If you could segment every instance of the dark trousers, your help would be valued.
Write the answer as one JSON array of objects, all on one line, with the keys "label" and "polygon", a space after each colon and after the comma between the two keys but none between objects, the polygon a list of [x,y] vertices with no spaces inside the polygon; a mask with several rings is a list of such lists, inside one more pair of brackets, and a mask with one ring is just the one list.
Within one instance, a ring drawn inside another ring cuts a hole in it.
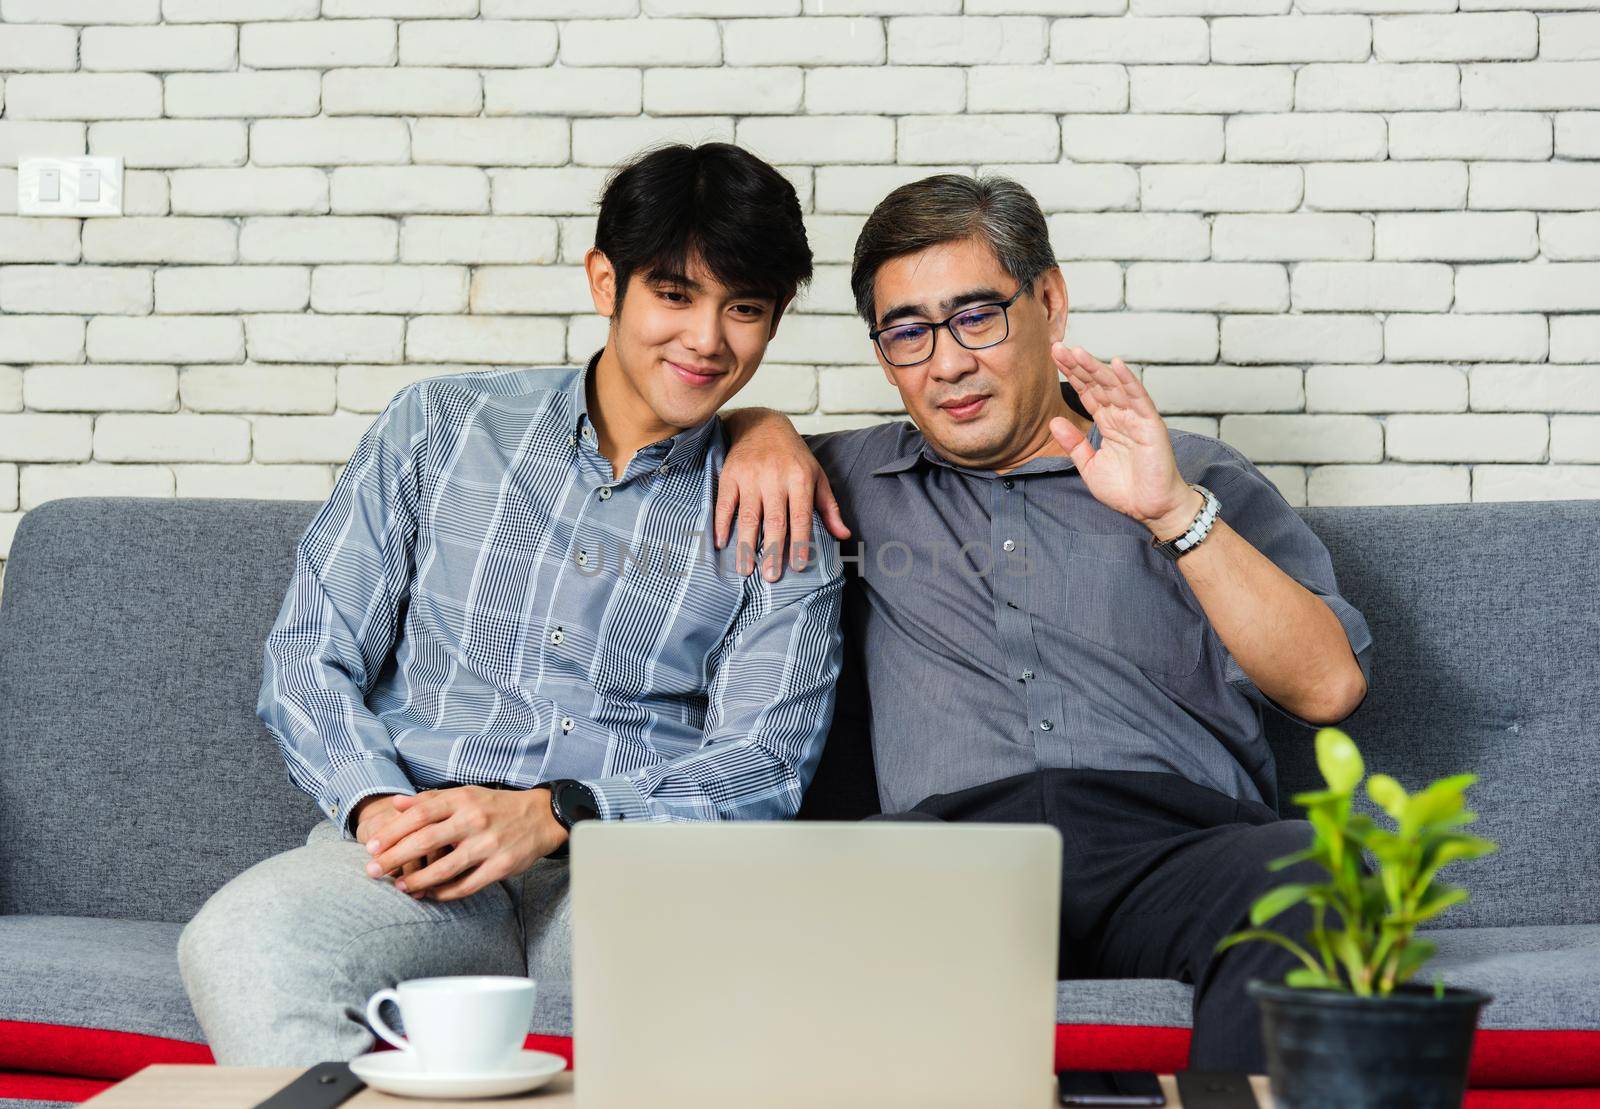
[{"label": "dark trousers", "polygon": [[[1299,961],[1277,945],[1252,941],[1213,955],[1218,939],[1248,925],[1249,905],[1263,892],[1281,884],[1325,879],[1324,871],[1308,862],[1270,873],[1266,863],[1309,846],[1312,830],[1306,821],[1282,819],[1265,804],[1236,800],[1171,773],[1049,769],[926,799],[909,812],[868,818],[1050,824],[1064,839],[1059,978],[1166,978],[1194,985],[1193,1035],[1189,1063],[1191,1069],[1266,1072],[1259,1011],[1244,986],[1252,977],[1277,982]],[[1311,925],[1311,911],[1302,904],[1266,925],[1299,940]]]}]

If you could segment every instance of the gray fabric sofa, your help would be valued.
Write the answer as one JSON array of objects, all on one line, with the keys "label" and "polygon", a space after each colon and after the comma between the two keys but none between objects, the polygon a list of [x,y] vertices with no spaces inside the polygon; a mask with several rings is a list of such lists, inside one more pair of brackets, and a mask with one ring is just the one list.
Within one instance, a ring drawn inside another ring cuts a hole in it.
[{"label": "gray fabric sofa", "polygon": [[[254,716],[263,642],[288,582],[293,547],[318,505],[302,502],[97,498],[50,502],[28,513],[15,538],[0,604],[0,1107],[67,1103],[7,1098],[6,1075],[25,1070],[115,1079],[149,1062],[208,1058],[178,976],[175,947],[180,929],[214,890],[255,861],[300,844],[322,813],[289,782],[276,746]],[[1475,1085],[1600,1085],[1600,552],[1600,500],[1299,510],[1331,550],[1342,592],[1366,615],[1377,645],[1371,695],[1344,727],[1359,741],[1371,764],[1411,786],[1468,769],[1484,779],[1469,794],[1482,817],[1475,829],[1501,843],[1501,853],[1458,870],[1474,895],[1430,933],[1442,951],[1432,966],[1451,984],[1484,988],[1496,998],[1485,1013],[1473,1075]],[[1092,981],[1059,985],[1060,1051],[1071,1065],[1181,1065],[1190,987],[1173,981]],[[837,728],[803,816],[855,817],[874,807],[866,743]],[[1268,710],[1283,796],[1316,783],[1309,731]],[[533,1033],[570,1034],[565,995],[542,987]]]}]

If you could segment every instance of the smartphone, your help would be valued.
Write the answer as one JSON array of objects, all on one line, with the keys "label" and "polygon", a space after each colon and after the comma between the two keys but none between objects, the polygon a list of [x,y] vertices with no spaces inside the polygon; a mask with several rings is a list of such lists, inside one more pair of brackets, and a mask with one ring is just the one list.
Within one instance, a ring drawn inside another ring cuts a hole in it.
[{"label": "smartphone", "polygon": [[1063,1106],[1162,1106],[1167,1103],[1156,1073],[1139,1071],[1062,1071],[1057,1074],[1060,1101]]},{"label": "smartphone", "polygon": [[1191,1071],[1178,1072],[1175,1077],[1180,1100],[1185,1109],[1259,1109],[1248,1074],[1228,1072]]}]

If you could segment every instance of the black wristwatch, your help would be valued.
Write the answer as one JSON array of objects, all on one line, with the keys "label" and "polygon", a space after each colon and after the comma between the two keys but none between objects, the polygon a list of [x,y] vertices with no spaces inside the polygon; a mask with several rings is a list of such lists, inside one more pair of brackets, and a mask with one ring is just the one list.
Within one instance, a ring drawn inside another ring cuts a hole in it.
[{"label": "black wristwatch", "polygon": [[533,787],[550,789],[553,817],[569,832],[569,839],[546,857],[563,858],[568,857],[571,831],[576,822],[600,817],[598,802],[592,790],[581,782],[574,779],[558,779]]}]

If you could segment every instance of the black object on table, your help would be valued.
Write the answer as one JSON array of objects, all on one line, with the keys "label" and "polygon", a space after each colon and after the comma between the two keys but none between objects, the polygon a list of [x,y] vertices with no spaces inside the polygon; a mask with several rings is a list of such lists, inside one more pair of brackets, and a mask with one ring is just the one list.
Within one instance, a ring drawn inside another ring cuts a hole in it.
[{"label": "black object on table", "polygon": [[364,1088],[366,1084],[353,1073],[347,1062],[323,1062],[312,1066],[284,1087],[257,1105],[253,1109],[333,1109]]},{"label": "black object on table", "polygon": [[1247,1074],[1231,1072],[1182,1071],[1175,1075],[1180,1100],[1185,1109],[1260,1109]]},{"label": "black object on table", "polygon": [[1167,1104],[1157,1074],[1145,1071],[1067,1071],[1057,1073],[1059,1099],[1062,1106],[1083,1107],[1159,1107]]}]

